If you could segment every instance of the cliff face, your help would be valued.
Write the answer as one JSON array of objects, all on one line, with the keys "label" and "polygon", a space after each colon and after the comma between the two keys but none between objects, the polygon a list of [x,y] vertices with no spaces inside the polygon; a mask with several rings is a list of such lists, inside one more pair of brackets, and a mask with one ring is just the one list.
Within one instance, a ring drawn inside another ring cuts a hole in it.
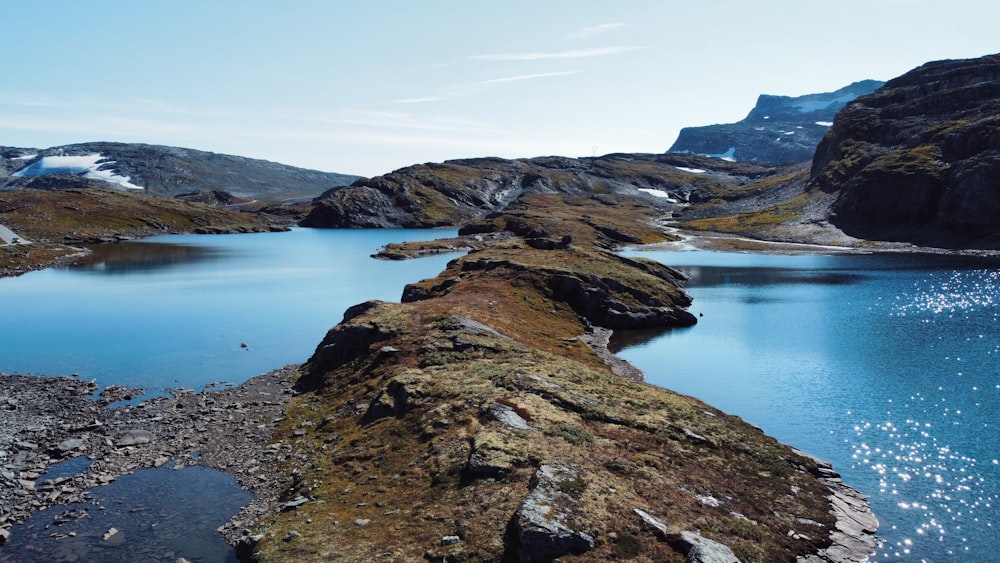
[{"label": "cliff face", "polygon": [[812,169],[812,186],[837,195],[831,221],[850,235],[868,239],[902,241],[935,246],[981,248],[1000,248],[1000,233],[996,220],[1000,213],[1000,54],[974,59],[931,62],[889,82],[874,93],[857,99],[840,113],[816,152]]},{"label": "cliff face", "polygon": [[864,80],[847,86],[834,92],[813,94],[795,97],[767,95],[761,95],[755,106],[743,121],[735,123],[683,128],[668,153],[690,153],[730,158],[737,161],[754,161],[773,164],[792,164],[810,160],[819,142],[828,129],[836,113],[849,102],[859,96],[871,92],[884,83],[873,80]]}]

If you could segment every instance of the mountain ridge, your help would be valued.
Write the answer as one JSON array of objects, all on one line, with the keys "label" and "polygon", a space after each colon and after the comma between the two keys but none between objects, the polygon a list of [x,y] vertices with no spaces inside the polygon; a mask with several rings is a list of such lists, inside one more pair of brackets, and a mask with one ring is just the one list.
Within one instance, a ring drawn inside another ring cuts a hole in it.
[{"label": "mountain ridge", "polygon": [[766,164],[785,165],[810,160],[819,142],[832,122],[835,114],[849,102],[861,95],[869,93],[884,83],[871,79],[854,82],[833,92],[809,94],[795,97],[765,94],[759,96],[755,105],[744,119],[735,123],[684,127],[667,153],[691,153],[743,161],[755,161]]},{"label": "mountain ridge", "polygon": [[[265,160],[164,145],[110,142],[89,142],[38,149],[0,147],[0,189],[15,189],[21,187],[35,187],[34,179],[63,174],[105,181],[109,187],[139,190],[158,197],[174,197],[195,192],[223,191],[240,198],[264,200],[274,202],[307,201],[329,190],[348,185],[360,176],[310,170]],[[46,166],[46,159],[52,159],[52,166]]]}]

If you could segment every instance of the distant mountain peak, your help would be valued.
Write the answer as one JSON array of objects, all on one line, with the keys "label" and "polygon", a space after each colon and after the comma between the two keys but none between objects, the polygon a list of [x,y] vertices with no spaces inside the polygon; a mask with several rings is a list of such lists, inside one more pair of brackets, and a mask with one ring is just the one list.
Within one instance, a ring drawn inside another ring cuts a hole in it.
[{"label": "distant mountain peak", "polygon": [[811,160],[818,144],[831,125],[837,112],[856,98],[869,93],[881,86],[883,82],[872,80],[857,81],[833,92],[810,94],[795,97],[764,94],[760,95],[755,106],[743,121],[735,123],[683,128],[668,153],[690,153],[738,161],[753,161],[772,164],[789,164]]}]

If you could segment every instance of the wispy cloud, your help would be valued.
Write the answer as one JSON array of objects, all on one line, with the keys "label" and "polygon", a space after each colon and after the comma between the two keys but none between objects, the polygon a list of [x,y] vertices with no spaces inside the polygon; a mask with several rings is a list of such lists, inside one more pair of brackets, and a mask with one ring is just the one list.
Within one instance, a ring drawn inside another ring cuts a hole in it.
[{"label": "wispy cloud", "polygon": [[404,98],[390,100],[384,103],[397,104],[418,104],[435,102],[447,100],[447,96],[435,95],[437,96],[431,96]]},{"label": "wispy cloud", "polygon": [[477,55],[471,57],[477,60],[500,61],[523,61],[557,59],[572,59],[614,55],[623,53],[638,49],[638,47],[630,46],[614,46],[608,47],[583,49],[549,52],[517,53],[505,53]]},{"label": "wispy cloud", "polygon": [[621,22],[614,22],[612,23],[607,23],[581,29],[566,36],[572,39],[582,39],[589,38],[626,27],[629,25]]},{"label": "wispy cloud", "polygon": [[476,95],[490,90],[501,85],[523,81],[579,74],[578,71],[555,71],[543,73],[516,75],[482,80],[475,82],[456,84],[435,94],[424,96],[394,99],[370,104],[371,106],[394,105],[410,105],[439,102]]},{"label": "wispy cloud", "polygon": [[536,74],[518,75],[507,77],[488,79],[481,81],[480,84],[495,84],[506,83],[552,77],[578,74],[578,71],[560,71],[558,72],[540,73]]}]

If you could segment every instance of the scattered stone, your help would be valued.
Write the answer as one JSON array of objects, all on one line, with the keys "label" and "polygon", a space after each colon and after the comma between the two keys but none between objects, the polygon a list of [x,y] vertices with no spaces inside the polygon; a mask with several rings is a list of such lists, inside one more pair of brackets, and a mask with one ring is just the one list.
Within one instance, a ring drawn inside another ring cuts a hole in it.
[{"label": "scattered stone", "polygon": [[65,456],[82,447],[85,443],[82,438],[70,438],[62,441],[57,444],[54,449],[59,455]]},{"label": "scattered stone", "polygon": [[355,521],[354,519],[354,524],[359,527],[368,525],[372,521],[369,519],[356,519]]},{"label": "scattered stone", "polygon": [[640,516],[645,523],[653,527],[665,538],[667,537],[669,533],[667,525],[662,522],[643,510],[638,508],[634,508],[633,511]]},{"label": "scattered stone", "polygon": [[457,543],[460,541],[460,537],[456,535],[452,535],[450,536],[444,536],[441,541],[441,546],[449,546]]},{"label": "scattered stone", "polygon": [[154,438],[152,433],[147,430],[135,429],[126,431],[115,440],[115,445],[118,447],[126,447],[150,443]]}]

